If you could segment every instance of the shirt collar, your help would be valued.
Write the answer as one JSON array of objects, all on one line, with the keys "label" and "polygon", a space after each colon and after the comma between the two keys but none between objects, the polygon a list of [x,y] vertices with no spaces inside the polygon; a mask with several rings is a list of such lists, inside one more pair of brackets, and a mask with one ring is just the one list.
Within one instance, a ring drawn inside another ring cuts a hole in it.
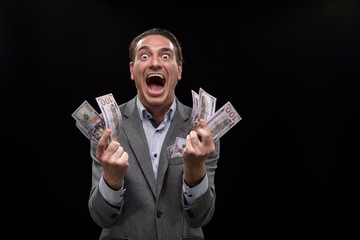
[{"label": "shirt collar", "polygon": [[[144,121],[142,120],[146,119],[147,115],[151,115],[146,109],[143,105],[139,99],[138,95],[137,98],[137,102],[136,100],[138,112],[141,120]],[[165,119],[170,116],[170,120],[172,120],[174,116],[176,109],[176,97],[175,97],[171,106],[167,113],[166,112],[164,120]]]}]

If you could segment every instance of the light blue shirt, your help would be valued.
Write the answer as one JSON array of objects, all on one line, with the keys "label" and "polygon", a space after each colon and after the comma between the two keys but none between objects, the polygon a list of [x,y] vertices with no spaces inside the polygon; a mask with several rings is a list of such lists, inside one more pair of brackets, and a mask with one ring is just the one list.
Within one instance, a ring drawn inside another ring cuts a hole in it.
[{"label": "light blue shirt", "polygon": [[[155,180],[157,179],[157,174],[159,162],[160,155],[163,142],[167,133],[176,110],[176,100],[175,98],[167,113],[165,114],[163,122],[158,126],[157,126],[155,121],[152,116],[141,103],[137,96],[137,107],[142,124],[146,137],[148,145],[150,157],[152,163],[152,167],[154,172]],[[99,183],[99,189],[102,195],[107,202],[113,206],[117,207],[121,205],[125,191],[126,190],[122,186],[120,190],[114,190],[109,187],[104,180],[102,176]],[[208,187],[208,179],[206,174],[203,179],[198,185],[191,188],[183,181],[183,190],[185,201],[188,205],[191,205],[199,198],[205,193]]]},{"label": "light blue shirt", "polygon": [[142,121],[142,125],[146,136],[149,149],[149,152],[152,164],[155,180],[157,179],[157,174],[159,162],[160,155],[163,142],[170,126],[170,124],[176,110],[176,101],[174,100],[167,113],[165,114],[163,122],[158,126],[156,126],[156,123],[152,116],[145,108],[142,104],[138,97],[137,99],[137,106],[140,117]]}]

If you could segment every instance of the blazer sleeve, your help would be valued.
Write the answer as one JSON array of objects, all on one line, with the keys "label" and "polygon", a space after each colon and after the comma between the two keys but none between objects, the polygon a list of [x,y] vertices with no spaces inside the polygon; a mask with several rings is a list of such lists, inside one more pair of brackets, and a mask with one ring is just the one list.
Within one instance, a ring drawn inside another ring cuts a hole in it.
[{"label": "blazer sleeve", "polygon": [[214,213],[215,209],[215,199],[216,197],[214,179],[215,175],[215,171],[217,167],[217,162],[220,156],[220,142],[219,140],[215,142],[215,153],[210,156],[205,162],[208,179],[209,186],[207,190],[194,204],[190,205],[186,205],[183,196],[182,199],[182,203],[184,211],[185,218],[187,222],[190,226],[194,228],[201,227],[207,224],[211,219]]},{"label": "blazer sleeve", "polygon": [[103,171],[102,167],[99,162],[96,158],[96,152],[97,146],[95,143],[91,143],[90,153],[92,160],[92,185],[89,198],[88,205],[90,214],[92,218],[96,224],[103,228],[108,228],[112,226],[116,223],[117,218],[120,216],[124,201],[122,201],[120,207],[118,208],[112,206],[108,203],[106,201],[103,197],[99,189],[99,183],[101,176],[102,178]]}]

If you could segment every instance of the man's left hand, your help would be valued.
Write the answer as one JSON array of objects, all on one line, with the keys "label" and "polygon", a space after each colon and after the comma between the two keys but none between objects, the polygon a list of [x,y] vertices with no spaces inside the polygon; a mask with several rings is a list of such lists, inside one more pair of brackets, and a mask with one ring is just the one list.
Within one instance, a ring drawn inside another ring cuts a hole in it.
[{"label": "man's left hand", "polygon": [[183,151],[184,167],[184,179],[186,183],[189,187],[193,187],[200,183],[206,174],[205,161],[209,156],[215,152],[215,146],[212,134],[205,120],[201,119],[199,123],[199,129],[196,131],[191,131],[188,135],[186,139],[186,146]]}]

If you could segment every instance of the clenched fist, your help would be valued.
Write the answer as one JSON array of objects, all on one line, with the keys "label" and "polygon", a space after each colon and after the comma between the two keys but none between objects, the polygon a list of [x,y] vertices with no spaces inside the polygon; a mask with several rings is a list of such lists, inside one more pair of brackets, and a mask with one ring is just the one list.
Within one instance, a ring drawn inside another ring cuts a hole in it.
[{"label": "clenched fist", "polygon": [[187,185],[191,187],[195,186],[200,183],[203,178],[206,174],[205,161],[209,156],[215,152],[215,146],[212,134],[205,120],[201,119],[199,123],[200,128],[196,131],[191,131],[186,139],[186,146],[183,151],[184,169],[184,179]]},{"label": "clenched fist", "polygon": [[107,129],[99,140],[96,153],[96,156],[104,170],[103,176],[105,181],[108,185],[110,187],[115,190],[119,190],[123,184],[126,173],[129,165],[128,162],[128,155],[121,146],[119,142],[113,141],[107,146],[108,139],[109,139],[111,134],[111,130]]}]

